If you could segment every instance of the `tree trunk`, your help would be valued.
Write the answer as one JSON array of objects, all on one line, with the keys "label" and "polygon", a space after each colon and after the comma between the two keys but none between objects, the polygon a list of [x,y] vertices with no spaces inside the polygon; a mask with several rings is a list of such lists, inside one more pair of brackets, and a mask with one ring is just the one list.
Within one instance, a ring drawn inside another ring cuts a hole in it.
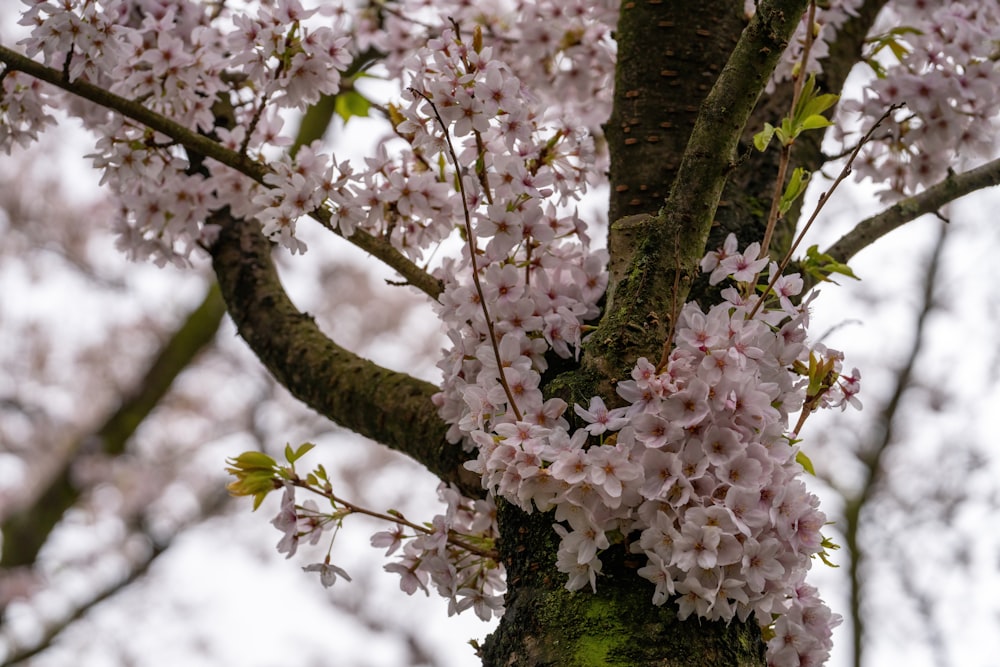
[{"label": "tree trunk", "polygon": [[[726,173],[736,166],[737,143],[764,82],[748,85],[737,105],[744,107],[742,114],[708,96],[746,27],[742,1],[716,0],[688,3],[636,0],[623,3],[616,37],[619,47],[614,108],[606,129],[611,160],[610,240],[611,278],[605,316],[586,348],[582,367],[549,381],[545,391],[571,402],[583,402],[596,392],[613,403],[615,384],[641,356],[658,359],[674,306],[691,297],[697,263],[719,202]],[[626,535],[602,555],[603,570],[597,581],[597,593],[565,591],[565,577],[554,567],[559,539],[550,514],[525,514],[516,507],[500,503],[501,552],[508,575],[507,610],[497,631],[489,637],[483,649],[484,667],[621,665],[626,666],[763,666],[765,649],[757,621],[709,622],[692,617],[679,622],[673,600],[658,608],[651,603],[653,586],[635,573],[645,563],[628,552]],[[806,2],[777,2],[778,9],[750,28],[757,40],[746,67],[765,81]],[[712,135],[714,128],[705,126],[705,118],[718,118],[723,142],[714,163],[687,151],[693,130]],[[703,167],[714,181],[700,194],[673,191],[685,167],[690,175]],[[734,212],[752,209],[752,196],[769,201],[775,177],[758,178],[758,192],[745,192]],[[763,229],[761,215],[739,221]]]},{"label": "tree trunk", "polygon": [[565,576],[556,570],[555,557],[558,541],[550,514],[524,514],[520,509],[500,501],[501,548],[508,577],[507,609],[498,629],[487,639],[483,652],[483,667],[759,667],[764,665],[764,645],[755,621],[726,623],[702,621],[694,617],[679,622],[672,601],[658,608],[651,604],[652,586],[634,572],[643,564],[618,544],[601,556],[605,566],[594,595],[589,590],[570,592],[565,589]]}]

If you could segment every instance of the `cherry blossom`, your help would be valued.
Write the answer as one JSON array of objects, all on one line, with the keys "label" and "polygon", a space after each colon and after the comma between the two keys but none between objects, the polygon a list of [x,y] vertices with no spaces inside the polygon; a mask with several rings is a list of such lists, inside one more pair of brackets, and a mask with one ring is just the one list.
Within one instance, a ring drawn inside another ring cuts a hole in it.
[{"label": "cherry blossom", "polygon": [[[797,301],[804,285],[800,276],[782,275],[755,240],[742,249],[733,234],[700,262],[712,285],[728,282],[718,303],[680,305],[672,348],[660,364],[641,357],[612,395],[586,397],[583,406],[544,396],[540,385],[552,358],[577,359],[608,282],[608,251],[593,248],[577,204],[607,168],[599,127],[608,117],[615,51],[612,35],[617,3],[552,0],[477,5],[459,0],[403,0],[382,15],[340,7],[322,13],[293,0],[218,6],[141,2],[142,12],[119,0],[31,0],[20,21],[33,29],[22,48],[70,77],[102,85],[217,141],[219,145],[267,169],[257,182],[212,159],[190,155],[164,136],[90,105],[74,104],[17,72],[4,72],[0,116],[0,147],[29,142],[51,121],[46,108],[67,107],[98,137],[90,157],[120,201],[119,245],[131,258],[183,265],[214,237],[208,216],[223,207],[258,222],[266,235],[294,253],[307,250],[298,230],[309,216],[347,237],[363,232],[387,241],[410,259],[427,262],[444,287],[435,308],[450,341],[438,363],[443,379],[434,403],[454,445],[466,449],[489,497],[474,501],[443,485],[437,491],[445,510],[423,527],[398,518],[372,539],[407,594],[434,589],[449,600],[449,614],[470,610],[484,620],[503,613],[504,570],[491,553],[497,535],[495,499],[501,497],[527,511],[550,512],[560,541],[556,565],[570,591],[601,586],[603,552],[626,535],[656,605],[675,604],[679,616],[721,620],[756,618],[774,633],[767,646],[771,665],[819,664],[830,650],[830,630],[838,621],[804,580],[815,556],[823,554],[825,517],[805,485],[789,415],[821,408],[858,406],[859,372],[842,372],[843,354],[808,342],[808,302]],[[996,11],[949,2],[919,17],[928,26],[906,39],[912,50],[844,112],[866,118],[902,96],[909,113],[890,142],[871,144],[857,171],[899,170],[890,187],[901,192],[931,182],[949,162],[920,163],[918,147],[975,146],[999,107],[991,49],[998,38]],[[393,129],[363,162],[339,160],[316,143],[288,152],[287,111],[340,91],[344,76],[372,47],[385,55],[375,72],[401,84],[381,110]],[[291,557],[303,537],[314,543],[333,520],[308,501],[298,506],[288,483],[274,525],[283,534],[277,549]],[[861,4],[843,0],[822,9],[806,69],[817,70],[836,31]],[[304,567],[328,586],[349,575],[328,559]],[[805,25],[774,80],[789,76],[805,45]],[[429,258],[458,235],[461,249],[430,264]],[[766,300],[756,292],[758,276],[776,279]],[[944,98],[924,92],[928,85],[951,92]]]}]

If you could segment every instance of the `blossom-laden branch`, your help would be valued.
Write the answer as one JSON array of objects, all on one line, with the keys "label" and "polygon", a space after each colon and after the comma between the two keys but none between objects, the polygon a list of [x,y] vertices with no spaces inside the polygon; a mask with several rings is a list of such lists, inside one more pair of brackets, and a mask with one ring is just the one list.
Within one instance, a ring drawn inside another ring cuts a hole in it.
[{"label": "blossom-laden branch", "polygon": [[[473,231],[468,205],[468,197],[465,190],[464,179],[458,179],[459,189],[463,204],[463,214],[473,281],[488,332],[488,337],[499,372],[499,380],[511,409],[516,419],[520,421],[522,417],[506,377],[498,345],[494,321],[490,314],[488,304],[483,291],[477,259],[479,250],[476,246],[475,235]],[[419,91],[411,89],[412,93],[425,100],[431,108],[434,116],[441,128],[447,147],[449,156],[456,171],[460,171],[460,164],[451,139],[448,126],[442,118],[438,109],[431,99]],[[492,193],[484,188],[488,200],[492,200]],[[481,137],[477,136],[477,147],[482,145]],[[481,31],[477,30],[478,40],[481,44]]]},{"label": "blossom-laden branch", "polygon": [[[582,323],[598,315],[607,256],[589,249],[581,221],[559,210],[580,197],[593,162],[583,124],[537,105],[512,67],[480,43],[466,44],[458,37],[460,21],[422,45],[399,71],[415,81],[401,107],[387,107],[394,131],[407,144],[398,160],[380,151],[362,180],[350,180],[350,165],[320,161],[312,145],[292,160],[281,160],[260,180],[276,188],[244,199],[213,201],[209,222],[221,231],[212,251],[219,280],[242,334],[269,368],[302,399],[345,426],[422,457],[442,477],[459,477],[463,453],[441,447],[445,438],[478,451],[470,467],[484,487],[525,511],[554,509],[560,543],[555,567],[568,576],[567,589],[596,588],[602,554],[624,535],[642,533],[630,550],[647,558],[639,574],[654,584],[653,604],[677,604],[677,618],[747,621],[751,614],[763,624],[775,664],[817,663],[826,656],[834,618],[803,580],[812,556],[823,556],[827,544],[819,532],[826,519],[799,477],[804,463],[787,422],[794,411],[855,403],[859,375],[842,376],[840,353],[806,346],[807,304],[792,304],[803,282],[770,266],[776,289],[757,297],[758,247],[737,252],[735,237],[705,259],[702,267],[736,282],[716,304],[683,305],[745,123],[805,5],[805,0],[763,0],[704,105],[664,210],[642,228],[644,238],[613,298],[598,337],[614,340],[620,328],[668,313],[676,345],[657,368],[624,345],[614,368],[598,369],[607,381],[623,370],[633,377],[616,385],[625,407],[608,410],[599,394],[574,411],[588,426],[574,430],[563,416],[568,404],[545,396],[539,385],[552,353],[569,359],[582,348]],[[293,221],[301,214],[336,203],[340,231],[379,228],[412,258],[454,232],[457,190],[467,217],[468,257],[445,260],[439,275],[446,280],[437,310],[454,344],[439,365],[446,372],[442,390],[373,365],[330,342],[288,299],[274,275],[267,242],[247,219],[255,215],[268,234],[297,250]],[[470,584],[452,552],[427,554],[448,541],[451,510],[466,501],[457,497],[432,531],[410,542],[428,539],[398,570],[409,593],[425,587],[425,565],[458,609],[468,603],[487,616],[498,608],[498,588],[487,575]],[[279,82],[300,52],[283,51],[273,72],[253,58],[263,23],[287,45],[297,38],[265,7],[253,30],[232,36],[252,84],[266,90],[245,105],[246,135],[238,122],[217,132],[241,156],[255,132],[270,122],[264,106],[286,98]],[[131,154],[132,142],[162,162],[168,153],[153,133],[118,132],[112,127],[98,157],[107,163]],[[295,498],[287,497],[277,523],[293,546],[301,531]],[[428,106],[463,149],[447,160]],[[327,560],[314,566],[326,583],[346,574]],[[321,67],[337,70],[342,44],[334,39]],[[276,13],[302,13],[297,1],[273,2]],[[88,66],[64,49],[67,72]],[[152,74],[157,92],[176,81]],[[662,344],[662,326],[651,326],[649,339]],[[432,399],[449,430],[427,409]],[[260,491],[273,490],[275,479],[266,475]],[[162,54],[143,54],[153,70]],[[297,484],[286,477],[288,496]]]},{"label": "blossom-laden branch", "polygon": [[[424,535],[431,535],[435,533],[434,529],[425,525],[416,524],[397,511],[380,512],[366,508],[346,500],[336,495],[326,482],[322,486],[313,478],[304,479],[296,477],[288,481],[291,485],[317,494],[327,499],[335,511],[330,516],[339,521],[342,515],[351,514],[358,514],[396,525],[400,527],[405,527]],[[496,561],[499,557],[496,550],[475,544],[460,534],[450,530],[445,538],[449,543],[473,554]]]},{"label": "blossom-laden branch", "polygon": [[[327,555],[323,562],[303,567],[305,571],[319,571],[323,586],[332,586],[338,576],[351,580],[346,571],[330,562],[330,556],[336,536],[345,519],[354,514],[366,516],[394,526],[391,530],[378,531],[371,539],[372,546],[386,549],[386,557],[403,547],[398,561],[384,566],[387,571],[400,573],[402,589],[411,594],[419,589],[427,592],[427,583],[432,582],[443,596],[451,598],[450,615],[472,607],[484,621],[502,612],[503,571],[495,545],[497,535],[496,508],[492,498],[471,500],[443,482],[438,487],[438,496],[448,507],[445,513],[422,525],[410,521],[398,511],[374,511],[336,496],[325,468],[321,464],[304,476],[295,471],[295,463],[315,446],[306,442],[294,450],[286,444],[284,455],[287,465],[259,451],[249,451],[228,460],[227,472],[237,478],[227,486],[232,495],[253,497],[256,510],[267,495],[277,489],[284,489],[280,512],[271,522],[283,535],[277,550],[292,558],[304,537],[312,544],[317,544],[326,530],[334,529]],[[322,509],[311,499],[297,505],[295,495],[298,488],[321,496],[329,502],[329,510]]]},{"label": "blossom-laden branch", "polygon": [[933,213],[945,205],[968,194],[987,188],[1000,185],[1000,158],[961,173],[951,173],[942,180],[917,194],[900,200],[884,211],[862,221],[827,249],[825,253],[840,262],[846,262],[859,252],[890,232],[928,213]]},{"label": "blossom-laden branch", "polygon": [[[81,79],[69,80],[60,71],[36,62],[17,52],[0,45],[0,61],[7,65],[5,72],[20,71],[137,122],[169,138],[189,151],[189,157],[210,158],[247,176],[257,183],[270,188],[281,181],[273,179],[274,170],[267,165],[250,157],[246,153],[229,148],[220,143],[146,107],[138,101],[128,99]],[[383,262],[398,272],[407,283],[421,290],[436,300],[442,291],[441,283],[428,274],[399,251],[386,239],[355,229],[349,235],[333,223],[331,211],[323,206],[306,212],[322,225]]]}]

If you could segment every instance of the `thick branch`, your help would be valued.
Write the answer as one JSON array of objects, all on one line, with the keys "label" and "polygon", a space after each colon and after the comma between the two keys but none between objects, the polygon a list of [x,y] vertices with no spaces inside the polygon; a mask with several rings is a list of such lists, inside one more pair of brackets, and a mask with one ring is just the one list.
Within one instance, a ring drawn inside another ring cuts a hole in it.
[{"label": "thick branch", "polygon": [[[745,126],[806,5],[808,0],[776,0],[762,3],[739,39],[720,75],[702,105],[664,207],[657,216],[631,217],[613,225],[609,244],[612,249],[612,281],[605,315],[588,349],[586,365],[606,378],[622,377],[639,356],[658,355],[671,316],[685,300],[695,277],[726,179],[735,162],[738,143]],[[616,95],[624,95],[628,91],[616,91]],[[624,241],[615,236],[628,236]]]},{"label": "thick branch", "polygon": [[120,455],[134,432],[165,396],[176,377],[213,341],[225,311],[224,304],[217,286],[213,285],[199,305],[160,350],[134,390],[104,422],[96,432],[82,439],[71,448],[71,453],[46,486],[29,505],[4,518],[2,526],[3,545],[0,560],[4,567],[30,566],[34,562],[40,548],[63,515],[79,499],[80,491],[72,479],[72,467],[78,457],[98,452],[113,456]]},{"label": "thick branch", "polygon": [[[266,165],[237,152],[227,149],[215,141],[149,109],[137,102],[116,95],[100,87],[81,80],[67,81],[59,71],[40,64],[16,52],[0,46],[0,59],[9,69],[23,72],[142,124],[172,139],[192,153],[213,159],[237,171],[270,188],[263,178],[273,171]],[[359,230],[344,238],[394,269],[409,283],[436,299],[443,289],[440,282],[428,274],[393,247],[387,239],[374,236]],[[331,222],[330,211],[318,209],[309,215],[338,235],[344,236]]]},{"label": "thick branch", "polygon": [[996,159],[981,166],[959,174],[951,173],[943,180],[920,193],[900,201],[881,213],[864,220],[825,251],[838,261],[845,262],[878,239],[906,223],[914,220],[926,214],[935,212],[944,205],[973,192],[1000,184],[1000,159]]},{"label": "thick branch", "polygon": [[463,468],[465,457],[461,447],[448,443],[445,437],[447,428],[430,399],[438,390],[434,385],[379,366],[337,345],[319,329],[312,317],[299,311],[283,289],[270,255],[272,246],[253,222],[234,220],[225,209],[213,215],[211,221],[223,228],[212,251],[213,263],[230,314],[243,338],[276,379],[300,400],[339,425],[375,440],[416,460],[444,481],[456,484],[468,495],[478,497],[484,493],[477,477]]},{"label": "thick branch", "polygon": [[807,0],[777,0],[773,2],[762,2],[750,23],[741,36],[726,65],[703,104],[666,204],[666,218],[684,225],[683,241],[689,239],[702,251],[727,175],[735,160],[738,141],[748,120],[807,4]]}]

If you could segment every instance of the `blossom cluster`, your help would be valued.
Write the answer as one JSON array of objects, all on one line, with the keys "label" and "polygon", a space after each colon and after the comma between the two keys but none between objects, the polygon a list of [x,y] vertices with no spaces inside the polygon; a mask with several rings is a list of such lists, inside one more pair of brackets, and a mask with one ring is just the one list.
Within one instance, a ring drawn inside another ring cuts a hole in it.
[{"label": "blossom cluster", "polygon": [[[815,405],[842,406],[857,399],[857,373],[840,380],[840,354],[806,344],[807,308],[790,302],[803,285],[798,276],[785,276],[778,296],[752,315],[759,298],[730,286],[723,291],[724,301],[704,311],[691,302],[681,311],[673,350],[662,369],[640,358],[629,380],[618,383],[617,392],[626,405],[609,410],[600,396],[573,410],[587,425],[573,431],[563,417],[566,404],[556,399],[545,400],[536,388],[533,349],[538,337],[530,332],[503,335],[500,358],[509,383],[524,389],[514,392],[521,419],[505,401],[497,368],[490,364],[489,341],[480,341],[470,356],[479,372],[460,383],[466,406],[457,423],[479,449],[473,467],[490,491],[527,510],[552,511],[561,540],[556,567],[568,575],[567,588],[596,587],[602,567],[601,552],[623,536],[635,536],[628,548],[647,559],[639,574],[653,583],[653,604],[675,600],[680,618],[747,619],[751,613],[766,626],[782,618],[769,645],[773,665],[820,664],[829,652],[831,628],[838,620],[803,583],[812,558],[824,550],[821,529],[827,519],[800,478],[802,470],[787,419],[807,403],[809,379],[802,375],[812,356],[830,359],[837,378]],[[739,253],[731,236],[723,248],[708,255],[702,265],[714,278],[733,277],[746,288],[767,265],[756,243]]]},{"label": "blossom cluster", "polygon": [[[840,108],[835,137],[848,153],[892,105],[906,105],[894,114],[892,124],[866,145],[853,165],[855,177],[883,185],[880,195],[887,200],[910,194],[945,177],[956,165],[995,157],[996,118],[1000,110],[996,46],[1000,39],[1000,6],[995,2],[970,3],[953,1],[928,3],[923,0],[897,0],[884,8],[867,41],[865,58],[870,69],[859,98],[845,98]],[[860,0],[833,0],[816,9],[813,25],[800,24],[772,77],[770,88],[793,77],[801,65],[807,30],[812,30],[813,39],[805,71],[819,74],[841,27],[856,15],[863,4]],[[757,2],[745,0],[746,14],[753,15]]]},{"label": "blossom cluster", "polygon": [[[487,414],[501,414],[513,404],[532,408],[539,423],[568,425],[555,417],[567,407],[561,400],[541,401],[540,383],[547,349],[567,358],[580,348],[582,323],[598,314],[596,305],[606,286],[606,251],[590,251],[582,220],[568,205],[585,194],[596,161],[589,133],[543,111],[546,105],[527,93],[527,87],[478,35],[466,41],[451,28],[411,54],[402,71],[408,87],[392,114],[397,141],[392,156],[383,144],[360,172],[311,146],[271,163],[270,190],[257,189],[252,199],[253,213],[272,237],[293,250],[304,249],[294,234],[296,218],[322,207],[330,212],[330,222],[346,237],[359,230],[389,238],[397,248],[414,259],[463,225],[468,242],[461,257],[444,259],[434,273],[445,286],[436,308],[454,345],[440,365],[446,378],[435,400],[443,417],[450,422],[449,439],[471,446],[465,422],[483,424]],[[449,599],[452,612],[472,607],[483,619],[502,611],[503,566],[445,539],[451,534],[475,541],[489,540],[494,532],[492,502],[458,499],[453,490],[441,490],[450,510],[432,520],[433,532],[401,543],[402,528],[374,537],[375,546],[404,546],[398,560],[385,568],[400,575],[403,591],[427,590],[428,582]],[[511,396],[499,383],[501,368]],[[463,503],[478,511],[455,510]],[[501,339],[494,351],[493,335]]]},{"label": "blossom cluster", "polygon": [[[19,23],[33,28],[30,36],[21,42],[28,55],[40,54],[46,64],[63,70],[70,80],[87,80],[125,98],[141,100],[145,107],[186,127],[217,138],[229,149],[257,156],[266,148],[289,143],[281,134],[281,107],[300,107],[339,90],[341,73],[350,63],[349,38],[325,26],[309,23],[316,10],[305,10],[297,0],[288,0],[239,13],[227,13],[225,23],[207,7],[190,3],[163,3],[153,0],[131,3],[120,0],[31,0]],[[63,103],[100,137],[92,155],[94,166],[104,172],[103,183],[113,190],[121,202],[121,215],[115,226],[121,247],[131,258],[184,265],[194,249],[210,241],[214,231],[205,222],[209,212],[227,205],[247,213],[248,195],[260,187],[226,167],[185,153],[173,140],[95,105],[68,101]],[[9,150],[11,138],[23,142],[45,118],[36,110],[34,122],[26,119],[24,95],[5,95],[6,118],[0,119],[0,144]],[[23,79],[9,75],[5,90]],[[54,93],[35,101],[53,103],[57,99]],[[230,115],[231,128],[219,120]]]},{"label": "blossom cluster", "polygon": [[[450,424],[449,439],[471,446],[468,424],[481,426],[491,417],[524,405],[539,423],[555,424],[566,403],[542,400],[540,385],[547,349],[568,358],[580,346],[582,323],[598,314],[596,305],[606,286],[606,252],[588,250],[582,222],[576,212],[563,209],[586,191],[591,148],[587,133],[565,126],[543,126],[539,102],[524,94],[525,87],[506,65],[494,57],[491,47],[466,42],[449,29],[412,57],[410,84],[396,129],[422,164],[448,163],[451,155],[444,132],[456,142],[455,155],[465,198],[453,206],[450,225],[467,215],[467,245],[461,258],[447,258],[434,273],[446,286],[436,307],[453,345],[439,365],[445,374],[441,392],[434,397],[440,413]],[[440,227],[448,200],[436,195],[435,187],[453,178],[394,179],[398,172],[379,167],[383,187],[368,190],[374,194],[385,193],[385,205],[370,208],[385,215],[408,215],[409,227],[403,230],[422,244],[447,231]],[[403,574],[403,590],[414,591],[414,582],[428,577],[452,599],[451,609],[460,610],[471,601],[478,615],[487,618],[502,608],[502,566],[476,570],[488,573],[459,589],[443,588],[436,578],[443,574],[435,558],[417,557],[425,547],[422,539],[407,543],[402,562],[386,567]],[[435,518],[434,525],[468,536],[470,526],[455,525],[453,513]],[[414,223],[417,211],[426,211],[429,203],[436,211],[422,228]],[[371,214],[362,226],[383,222]],[[404,252],[412,252],[410,243],[400,243]]]},{"label": "blossom cluster", "polygon": [[931,2],[922,13],[901,3],[886,20],[887,25],[905,26],[906,30],[894,38],[901,58],[883,63],[884,72],[866,86],[860,99],[845,102],[844,111],[861,120],[862,125],[871,126],[891,104],[905,103],[885,139],[867,144],[855,166],[857,178],[871,178],[887,185],[883,193],[887,198],[909,193],[940,180],[956,165],[995,156],[996,116],[1000,110],[996,46],[1000,41],[1000,6],[996,3]]},{"label": "blossom cluster", "polygon": [[371,8],[353,16],[337,15],[355,38],[355,50],[360,54],[372,48],[388,56],[381,62],[392,79],[405,78],[406,64],[414,52],[426,46],[429,39],[440,37],[442,25],[479,26],[497,59],[505,63],[541,103],[540,108],[550,108],[558,114],[569,114],[580,125],[594,132],[607,118],[610,111],[616,49],[612,34],[617,22],[619,3],[613,0],[502,0],[486,3],[461,0],[400,0],[385,5],[382,11]]},{"label": "blossom cluster", "polygon": [[[143,0],[23,0],[28,5],[19,22],[33,30],[20,45],[71,79],[92,82],[195,130],[218,138],[225,147],[258,159],[291,141],[281,134],[284,108],[301,108],[340,90],[342,72],[379,52],[379,64],[394,80],[412,79],[426,73],[415,52],[431,63],[428,41],[440,38],[448,24],[479,26],[503,63],[545,97],[548,120],[595,129],[608,116],[615,47],[610,35],[618,12],[613,2],[561,1],[497,3],[488,9],[457,1],[428,4],[419,0],[405,0],[380,7],[307,9],[300,0],[281,0],[241,8]],[[98,106],[72,100],[20,75],[5,76],[0,113],[0,148],[30,141],[49,120],[45,108],[58,105],[70,110],[101,137],[92,157],[122,204],[118,245],[132,258],[185,265],[192,250],[210,241],[215,230],[205,224],[205,211],[227,206],[253,216],[246,204],[260,196],[268,213],[260,221],[274,238],[296,252],[306,248],[294,235],[296,219],[307,212],[298,196],[307,189],[325,183],[333,165],[321,153],[292,167],[300,172],[296,184],[275,177],[267,186],[284,185],[277,194],[262,193],[263,187],[212,160],[192,159],[169,138],[117,118]],[[348,184],[349,169],[339,172],[338,193],[328,204],[338,218],[334,222],[349,236],[358,226],[386,234],[407,254],[416,255],[454,230],[441,174],[426,173],[426,157],[404,149],[377,157]],[[529,123],[511,112],[507,129],[522,133]],[[412,213],[404,192],[414,186],[416,201]],[[588,166],[596,175],[603,167],[599,159]],[[322,197],[309,196],[309,204],[326,204]],[[422,200],[426,187],[432,190],[429,203]],[[178,199],[186,205],[167,213]]]},{"label": "blossom cluster", "polygon": [[15,145],[27,146],[38,138],[38,134],[47,126],[55,123],[54,118],[45,110],[49,106],[47,89],[38,80],[17,72],[8,72],[0,82],[0,148],[8,155]]},{"label": "blossom cluster", "polygon": [[[283,534],[276,549],[290,558],[295,555],[303,541],[315,546],[332,528],[331,549],[338,528],[347,516],[354,513],[374,515],[384,519],[396,518],[394,528],[373,534],[371,546],[385,549],[386,558],[403,548],[395,561],[385,566],[386,571],[400,575],[400,589],[411,595],[419,590],[428,593],[431,584],[441,596],[449,599],[449,616],[471,609],[484,621],[503,613],[504,571],[495,558],[488,556],[496,537],[496,508],[492,497],[473,501],[442,482],[438,488],[438,497],[446,506],[446,512],[423,527],[408,522],[401,514],[381,515],[342,501],[327,491],[325,473],[311,474],[305,480],[294,475],[294,470],[277,468],[268,471],[266,485],[282,479],[282,472],[295,480],[284,479],[280,510],[270,523]],[[345,569],[332,563],[329,553],[324,560],[302,567],[305,572],[318,572],[323,587],[332,587],[339,577],[350,582],[351,577]],[[296,487],[305,487],[329,498],[332,510],[322,510],[314,499],[308,499],[300,504],[296,501]],[[244,472],[238,459],[234,459],[232,472],[240,476]],[[270,477],[276,469],[278,476]]]},{"label": "blossom cluster", "polygon": [[503,568],[496,559],[485,557],[468,548],[468,543],[492,544],[497,535],[495,502],[492,497],[476,500],[466,498],[453,488],[441,484],[438,489],[439,498],[447,505],[445,513],[434,518],[427,533],[413,535],[400,523],[392,530],[378,532],[371,537],[372,546],[386,549],[385,555],[390,556],[402,546],[402,553],[396,561],[385,566],[385,570],[400,575],[400,588],[411,595],[418,590],[428,591],[428,584],[433,585],[438,593],[449,600],[448,614],[452,615],[471,609],[484,621],[503,614],[503,594],[506,587]]}]

